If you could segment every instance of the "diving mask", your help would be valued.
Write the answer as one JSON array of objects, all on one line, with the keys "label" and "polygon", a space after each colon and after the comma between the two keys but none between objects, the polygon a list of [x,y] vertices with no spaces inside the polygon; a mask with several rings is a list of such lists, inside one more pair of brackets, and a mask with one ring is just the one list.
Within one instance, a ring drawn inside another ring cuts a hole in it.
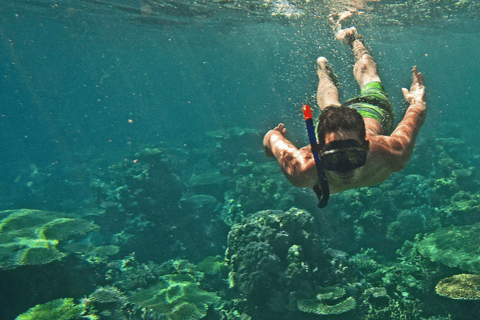
[{"label": "diving mask", "polygon": [[368,147],[366,147],[356,140],[349,139],[347,140],[339,140],[333,141],[325,145],[320,153],[321,162],[326,170],[330,170],[345,173],[362,166],[366,163],[368,152]]}]

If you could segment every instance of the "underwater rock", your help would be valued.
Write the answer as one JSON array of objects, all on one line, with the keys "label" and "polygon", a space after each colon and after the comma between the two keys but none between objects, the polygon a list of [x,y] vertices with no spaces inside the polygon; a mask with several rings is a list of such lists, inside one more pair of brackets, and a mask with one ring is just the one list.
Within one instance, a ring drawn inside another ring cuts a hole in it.
[{"label": "underwater rock", "polygon": [[456,226],[439,229],[432,233],[426,235],[423,240],[419,241],[415,246],[422,255],[434,261],[440,262],[450,267],[458,267],[464,270],[476,273],[480,273],[480,240],[479,236],[480,230],[480,223],[464,226]]},{"label": "underwater rock", "polygon": [[435,289],[436,293],[442,296],[447,297],[452,299],[463,300],[480,300],[480,275],[472,274],[459,274],[451,277],[446,278],[442,280],[436,285]]},{"label": "underwater rock", "polygon": [[100,228],[92,223],[74,216],[62,213],[39,210],[23,209],[17,210],[12,210],[0,211],[0,269],[14,268],[21,265],[31,265],[46,264],[56,260],[62,259],[66,254],[60,251],[57,247],[59,243],[66,240],[70,240],[78,236],[84,235]]}]

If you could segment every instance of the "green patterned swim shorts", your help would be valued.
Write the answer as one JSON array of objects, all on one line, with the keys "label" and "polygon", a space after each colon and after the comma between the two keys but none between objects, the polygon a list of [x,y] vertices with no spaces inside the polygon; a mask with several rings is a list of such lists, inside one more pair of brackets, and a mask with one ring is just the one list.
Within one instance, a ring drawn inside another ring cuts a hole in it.
[{"label": "green patterned swim shorts", "polygon": [[388,97],[388,95],[380,82],[370,82],[364,86],[361,90],[360,96],[349,100],[342,105],[356,109],[363,118],[372,118],[380,122],[384,129],[385,134],[389,135],[393,132],[394,126],[394,110]]}]

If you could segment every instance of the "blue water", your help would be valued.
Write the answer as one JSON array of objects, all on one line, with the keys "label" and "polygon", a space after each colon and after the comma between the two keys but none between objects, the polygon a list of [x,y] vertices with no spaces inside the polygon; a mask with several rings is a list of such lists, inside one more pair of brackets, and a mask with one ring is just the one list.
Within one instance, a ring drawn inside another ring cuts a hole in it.
[{"label": "blue water", "polygon": [[[91,181],[110,166],[135,161],[135,153],[146,147],[158,147],[171,150],[185,181],[208,159],[208,168],[215,168],[217,155],[223,153],[209,144],[212,139],[206,132],[236,127],[253,129],[258,132],[259,140],[242,142],[227,149],[239,154],[217,156],[221,159],[243,157],[263,164],[270,161],[262,157],[261,140],[263,134],[281,122],[285,123],[289,138],[298,146],[307,145],[307,139],[300,106],[307,103],[315,106],[316,78],[315,61],[318,56],[326,56],[340,79],[340,93],[342,102],[359,92],[352,74],[353,58],[349,48],[336,42],[330,22],[307,11],[300,18],[274,17],[260,4],[251,11],[240,6],[233,9],[221,2],[200,12],[186,10],[197,7],[192,2],[183,8],[179,3],[170,10],[150,4],[151,13],[138,2],[22,1],[0,1],[0,147],[2,158],[0,189],[4,200],[0,205],[1,210],[24,208],[69,211],[94,207],[97,196],[90,186]],[[419,134],[419,141],[450,136],[465,141],[470,166],[477,167],[480,148],[477,129],[480,121],[480,65],[477,58],[480,51],[478,8],[472,5],[470,11],[461,9],[461,1],[442,1],[430,17],[417,9],[436,8],[435,1],[387,1],[376,5],[368,14],[369,19],[360,20],[357,27],[371,50],[380,71],[380,76],[395,107],[397,124],[405,111],[401,88],[410,86],[412,68],[415,64],[424,75],[426,85],[428,117]],[[41,196],[23,185],[35,180],[32,167],[50,175],[37,183],[44,185]],[[388,5],[403,3],[407,5],[398,16],[413,18],[390,22]],[[9,314],[9,319],[44,300],[36,298],[22,304]],[[411,174],[426,174],[421,158],[405,169]],[[75,187],[66,190],[55,182],[66,179],[75,182]],[[219,243],[211,253],[222,255],[226,245]],[[303,207],[315,208],[313,194],[306,195],[314,203]],[[460,149],[456,154],[459,160],[465,150]],[[221,195],[229,189],[225,187],[216,192]],[[110,239],[100,231],[99,238]],[[193,237],[187,237],[188,241],[200,241]],[[89,295],[86,291],[75,295]]]}]

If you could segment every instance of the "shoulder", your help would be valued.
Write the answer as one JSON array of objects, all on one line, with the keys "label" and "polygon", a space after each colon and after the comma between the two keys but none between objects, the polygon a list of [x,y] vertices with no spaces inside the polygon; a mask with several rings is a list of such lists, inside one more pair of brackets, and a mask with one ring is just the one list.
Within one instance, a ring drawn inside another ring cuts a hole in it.
[{"label": "shoulder", "polygon": [[393,172],[400,171],[404,166],[403,162],[404,154],[404,147],[400,141],[389,136],[379,135],[368,137],[370,143],[369,156],[374,160],[377,165],[381,165],[386,167],[386,169],[389,169]]}]

